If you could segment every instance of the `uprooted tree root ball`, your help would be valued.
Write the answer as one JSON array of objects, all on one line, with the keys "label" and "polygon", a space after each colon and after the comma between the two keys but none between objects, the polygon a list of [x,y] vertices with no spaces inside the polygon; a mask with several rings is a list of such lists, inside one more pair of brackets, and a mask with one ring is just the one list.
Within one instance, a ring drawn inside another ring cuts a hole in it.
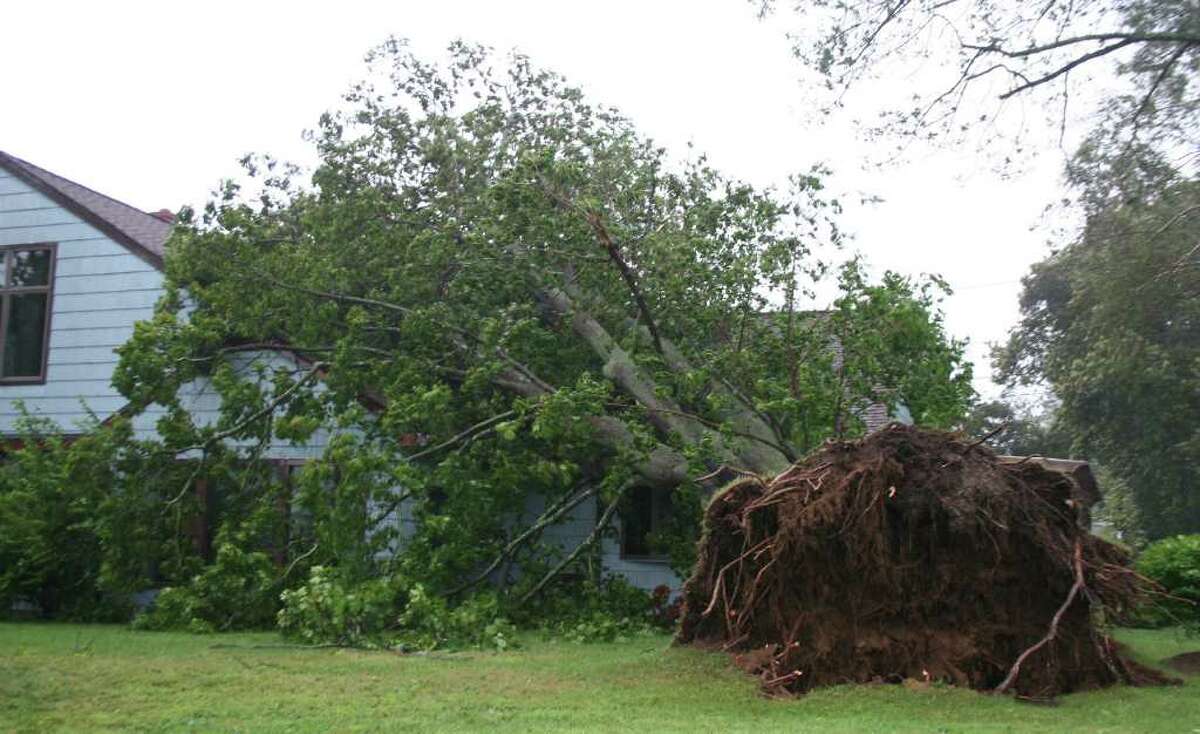
[{"label": "uprooted tree root ball", "polygon": [[1166,682],[1164,676],[1124,659],[1100,626],[1140,602],[1152,589],[1130,569],[1127,553],[1080,527],[1071,479],[1034,463],[1002,464],[988,448],[955,435],[894,425],[858,442],[831,443],[775,478],[745,477],[726,487],[708,506],[696,569],[684,588],[684,613],[677,641],[732,651],[738,664],[759,677],[768,693],[803,692],[819,686],[851,682],[945,681],[955,685],[1038,698],[1118,683],[1141,684]]}]

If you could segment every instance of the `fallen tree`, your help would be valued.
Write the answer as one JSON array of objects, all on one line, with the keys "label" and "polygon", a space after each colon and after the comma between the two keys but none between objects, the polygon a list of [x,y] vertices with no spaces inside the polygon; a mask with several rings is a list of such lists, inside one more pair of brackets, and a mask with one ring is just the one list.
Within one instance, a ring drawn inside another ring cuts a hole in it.
[{"label": "fallen tree", "polygon": [[[973,392],[963,344],[946,335],[938,308],[942,283],[887,274],[869,281],[855,262],[841,269],[837,301],[819,318],[800,310],[828,269],[811,251],[838,241],[838,203],[823,190],[821,170],[795,176],[787,187],[759,189],[721,174],[700,158],[678,160],[640,134],[632,122],[519,56],[497,57],[484,49],[456,43],[442,65],[416,58],[397,40],[373,51],[367,75],[311,133],[318,163],[310,176],[266,158],[248,157],[242,180],[227,183],[202,210],[181,210],[165,255],[166,297],[123,347],[113,382],[130,403],[114,421],[139,424],[114,451],[126,469],[100,494],[153,513],[134,533],[113,533],[103,554],[139,538],[141,555],[119,566],[121,589],[172,586],[148,625],[227,629],[248,609],[269,620],[281,604],[285,631],[315,641],[386,643],[392,633],[418,645],[443,637],[475,637],[503,619],[534,625],[577,618],[585,628],[615,629],[590,617],[590,607],[606,607],[615,621],[629,617],[626,591],[604,580],[606,541],[632,513],[657,512],[634,499],[652,491],[662,524],[646,531],[646,546],[669,554],[677,571],[691,568],[703,498],[720,484],[721,466],[767,474],[779,471],[829,435],[856,435],[864,405],[901,401],[923,425],[948,425],[960,417]],[[44,565],[56,537],[7,546],[11,567]],[[27,502],[14,501],[15,522],[0,516],[0,533],[30,539]],[[18,593],[38,584],[31,572]]]},{"label": "fallen tree", "polygon": [[697,566],[685,586],[685,608],[677,641],[731,651],[740,665],[760,677],[768,692],[805,692],[815,687],[850,682],[944,681],[960,686],[1037,698],[1119,683],[1136,684],[1164,681],[1163,677],[1124,658],[1101,626],[1140,603],[1152,588],[1129,567],[1130,557],[1121,549],[1093,536],[1078,522],[1079,490],[1070,477],[1037,461],[1004,462],[983,445],[951,434],[894,425],[857,442],[832,442],[775,477],[746,476],[727,486],[707,507]]},{"label": "fallen tree", "polygon": [[[166,411],[154,449],[164,455],[203,448],[205,462],[225,461],[232,475],[274,441],[306,442],[321,426],[340,428],[323,456],[305,468],[295,494],[316,534],[286,551],[301,577],[311,564],[335,568],[355,579],[400,575],[455,603],[490,584],[521,606],[562,571],[590,566],[600,539],[613,533],[630,486],[671,492],[677,511],[657,541],[689,569],[702,497],[718,480],[697,481],[723,465],[766,474],[779,471],[829,435],[861,432],[855,411],[876,400],[880,384],[925,424],[947,425],[959,417],[971,396],[969,362],[941,325],[938,281],[917,282],[892,274],[870,282],[855,262],[842,269],[839,299],[820,320],[800,312],[801,301],[827,269],[810,252],[838,240],[837,204],[824,193],[819,172],[797,176],[787,189],[758,189],[720,174],[701,159],[678,161],[640,134],[631,122],[518,55],[500,59],[483,49],[456,43],[441,66],[414,57],[400,40],[373,51],[368,76],[312,133],[320,162],[310,178],[274,161],[249,157],[244,180],[227,185],[203,211],[182,211],[165,258],[172,297],[123,349],[115,381],[134,406],[156,403]],[[198,378],[210,381],[222,404],[217,426],[195,420],[178,391]],[[565,547],[547,532],[576,508],[603,522]],[[247,352],[284,352],[298,364],[260,359],[261,378],[247,377]],[[396,518],[402,505],[409,523],[401,554]],[[213,518],[213,525],[244,523],[244,514]]]}]

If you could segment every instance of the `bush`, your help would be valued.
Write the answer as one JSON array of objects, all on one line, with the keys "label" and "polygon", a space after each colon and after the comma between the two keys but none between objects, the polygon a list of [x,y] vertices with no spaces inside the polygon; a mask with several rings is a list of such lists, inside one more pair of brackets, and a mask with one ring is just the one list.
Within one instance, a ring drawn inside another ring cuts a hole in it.
[{"label": "bush", "polygon": [[1152,626],[1163,626],[1182,623],[1194,628],[1200,628],[1200,534],[1194,535],[1181,535],[1160,540],[1147,547],[1140,555],[1137,561],[1137,570],[1163,587],[1168,597],[1156,601],[1151,608],[1143,611],[1141,621]]},{"label": "bush", "polygon": [[518,618],[522,626],[542,628],[552,635],[576,642],[607,642],[656,629],[670,629],[678,618],[678,600],[671,602],[669,588],[661,586],[652,594],[634,586],[620,576],[608,576],[597,582],[585,579],[565,581],[547,589],[536,603],[529,606]]},{"label": "bush", "polygon": [[134,619],[134,628],[149,630],[177,629],[198,632],[213,632],[269,628],[273,625],[278,602],[278,581],[275,567],[269,557],[261,551],[249,551],[226,539],[220,539],[216,560],[193,578],[188,586],[163,588],[150,609]]},{"label": "bush", "polygon": [[154,546],[155,523],[147,504],[124,494],[118,480],[129,468],[121,445],[129,436],[128,425],[118,420],[111,426],[92,425],[87,435],[73,440],[64,439],[59,428],[50,422],[25,416],[19,421],[20,447],[8,449],[0,466],[0,616],[18,603],[33,605],[42,617],[83,621],[127,621],[132,611],[131,594],[145,583],[148,549]]},{"label": "bush", "polygon": [[354,585],[345,584],[333,569],[322,566],[314,566],[306,583],[295,589],[284,591],[281,596],[282,605],[277,616],[278,626],[284,636],[311,644],[331,644],[362,647],[384,646],[387,629],[393,625],[398,593],[388,579],[377,579]]},{"label": "bush", "polygon": [[491,593],[479,593],[453,608],[442,597],[428,593],[423,585],[406,583],[397,578],[377,578],[356,583],[343,580],[335,569],[318,566],[312,569],[309,579],[302,587],[282,593],[283,606],[278,615],[279,628],[285,636],[312,644],[330,644],[361,647],[394,647],[423,650],[475,646],[506,649],[515,645],[515,627],[504,618],[497,597]]},{"label": "bush", "polygon": [[402,646],[421,649],[467,646],[487,647],[502,650],[514,646],[516,629],[503,615],[498,597],[493,592],[480,592],[451,608],[443,597],[428,594],[422,585],[415,585],[409,592],[406,605],[400,617],[397,639]]}]

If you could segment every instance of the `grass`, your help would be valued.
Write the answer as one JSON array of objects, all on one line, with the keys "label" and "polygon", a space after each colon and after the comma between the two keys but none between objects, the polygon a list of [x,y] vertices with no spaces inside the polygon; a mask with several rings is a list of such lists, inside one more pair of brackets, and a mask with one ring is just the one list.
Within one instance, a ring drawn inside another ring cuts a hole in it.
[{"label": "grass", "polygon": [[[0,731],[237,731],[260,732],[351,731],[633,731],[651,733],[678,731],[899,732],[1200,732],[1200,677],[1180,687],[1147,689],[1119,688],[1066,696],[1054,707],[1035,706],[946,687],[912,690],[899,686],[848,686],[822,690],[797,700],[768,700],[758,695],[753,681],[730,667],[723,656],[670,647],[666,636],[646,636],[611,644],[580,645],[529,638],[522,649],[503,653],[474,652],[420,656],[338,650],[303,650],[252,646],[278,644],[274,634],[195,635],[139,632],[112,626],[0,624]],[[1124,632],[1120,636],[1147,663],[1200,646],[1200,642],[1170,630]]]}]

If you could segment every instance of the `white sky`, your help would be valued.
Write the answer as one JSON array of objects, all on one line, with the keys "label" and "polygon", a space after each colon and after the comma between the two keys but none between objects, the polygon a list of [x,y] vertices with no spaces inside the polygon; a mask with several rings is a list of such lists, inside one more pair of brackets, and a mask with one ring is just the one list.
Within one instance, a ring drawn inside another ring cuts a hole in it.
[{"label": "white sky", "polygon": [[[364,70],[362,55],[389,34],[410,38],[416,50],[432,57],[455,38],[521,51],[564,75],[596,101],[617,106],[647,134],[676,151],[691,141],[726,173],[764,186],[823,160],[836,170],[832,191],[879,194],[884,204],[850,207],[841,222],[872,266],[913,274],[936,272],[947,278],[957,293],[945,303],[950,331],[970,340],[978,390],[995,396],[986,359],[987,342],[1003,340],[1017,319],[1018,280],[1047,250],[1042,208],[1057,195],[1061,155],[1048,149],[1024,176],[1003,182],[969,151],[937,153],[881,172],[861,168],[870,149],[840,120],[816,127],[808,113],[813,107],[780,25],[760,22],[746,0],[610,0],[606,3],[462,1],[424,2],[54,2],[43,0],[6,6],[4,38],[0,48],[0,149],[149,211],[201,202],[220,178],[237,173],[236,158],[247,152],[268,152],[303,163],[312,159],[300,136]],[[904,79],[886,81],[902,90]]]}]

